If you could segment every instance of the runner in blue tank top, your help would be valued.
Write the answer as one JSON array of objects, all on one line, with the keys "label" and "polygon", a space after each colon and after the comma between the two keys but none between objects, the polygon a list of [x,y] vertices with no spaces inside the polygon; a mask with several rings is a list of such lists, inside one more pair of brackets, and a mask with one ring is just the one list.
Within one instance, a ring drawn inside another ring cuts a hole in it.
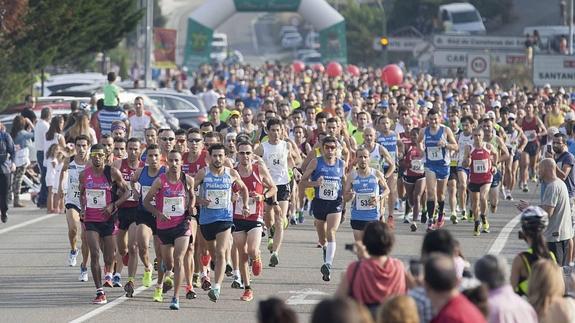
[{"label": "runner in blue tank top", "polygon": [[366,226],[369,222],[380,220],[385,199],[389,193],[386,181],[381,171],[374,168],[370,167],[370,154],[367,148],[361,146],[356,152],[356,159],[357,169],[352,168],[347,177],[349,179],[346,183],[344,191],[346,201],[352,201],[351,208],[351,218],[350,222],[352,227],[355,241],[361,241],[363,237],[363,233]]},{"label": "runner in blue tank top", "polygon": [[248,190],[236,170],[223,165],[227,160],[225,147],[218,143],[210,146],[208,150],[210,157],[209,166],[198,171],[195,178],[195,187],[199,187],[200,197],[196,200],[200,208],[200,216],[199,220],[201,232],[207,243],[210,254],[215,258],[215,282],[208,294],[211,301],[216,302],[220,295],[220,287],[223,280],[226,264],[225,252],[232,240],[231,232],[233,224],[232,186],[236,185],[239,189],[239,194],[243,207],[242,212],[245,217],[249,216],[249,201]]},{"label": "runner in blue tank top", "polygon": [[[422,216],[422,223],[426,222],[429,217],[428,227],[428,231],[442,227],[444,223],[445,192],[447,188],[447,181],[450,169],[450,151],[458,151],[458,145],[451,130],[447,127],[441,124],[441,116],[439,111],[435,108],[428,111],[427,116],[428,127],[421,129],[419,137],[419,145],[420,149],[424,146],[425,160],[425,173],[427,192],[427,217]],[[437,223],[435,223],[434,214],[436,203],[438,206],[438,216]]]},{"label": "runner in blue tank top", "polygon": [[324,249],[324,263],[321,268],[322,279],[329,282],[331,267],[336,250],[335,234],[339,226],[341,218],[343,205],[342,191],[345,181],[345,162],[337,157],[336,152],[338,140],[335,137],[329,136],[323,139],[322,144],[322,156],[312,160],[308,166],[301,180],[301,184],[303,188],[311,187],[315,187],[315,196],[312,202],[311,211],[316,221],[316,228],[318,235],[318,240],[320,244],[325,245]]}]

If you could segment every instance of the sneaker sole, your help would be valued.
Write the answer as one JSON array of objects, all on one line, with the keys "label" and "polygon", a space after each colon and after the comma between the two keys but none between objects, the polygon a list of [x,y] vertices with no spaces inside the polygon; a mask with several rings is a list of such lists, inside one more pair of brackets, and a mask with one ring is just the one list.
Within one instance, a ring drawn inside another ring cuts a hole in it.
[{"label": "sneaker sole", "polygon": [[179,306],[176,306],[170,305],[169,309],[170,308],[172,310],[179,310]]},{"label": "sneaker sole", "polygon": [[270,260],[269,266],[272,267],[276,267],[279,263],[279,259],[278,261],[277,257],[271,257]]},{"label": "sneaker sole", "polygon": [[231,285],[231,288],[236,289],[241,289],[242,287],[242,285],[238,282],[237,281],[233,281]]},{"label": "sneaker sole", "polygon": [[415,224],[411,224],[410,228],[411,230],[411,232],[413,232],[417,231],[417,226]]},{"label": "sneaker sole", "polygon": [[186,299],[195,299],[197,298],[197,294],[194,292],[192,291],[190,291],[186,293]]},{"label": "sneaker sole", "polygon": [[132,285],[126,285],[124,288],[125,293],[126,291],[126,297],[132,298],[133,297],[134,289],[134,288],[130,286]]},{"label": "sneaker sole", "polygon": [[322,274],[322,280],[328,282],[326,281],[330,281],[330,271],[328,267],[324,264],[321,268],[320,271]]}]

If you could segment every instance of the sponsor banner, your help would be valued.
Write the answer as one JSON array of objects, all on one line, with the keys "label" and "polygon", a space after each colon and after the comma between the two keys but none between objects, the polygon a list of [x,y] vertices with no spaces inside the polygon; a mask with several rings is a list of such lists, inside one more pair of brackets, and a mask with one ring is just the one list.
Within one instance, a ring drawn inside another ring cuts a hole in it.
[{"label": "sponsor banner", "polygon": [[173,29],[154,28],[154,66],[157,68],[176,68],[176,49],[177,31]]}]

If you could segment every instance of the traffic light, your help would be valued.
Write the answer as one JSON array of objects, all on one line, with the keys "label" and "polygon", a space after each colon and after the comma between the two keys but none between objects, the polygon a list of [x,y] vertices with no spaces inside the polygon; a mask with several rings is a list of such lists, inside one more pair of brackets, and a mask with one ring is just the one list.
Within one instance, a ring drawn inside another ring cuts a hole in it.
[{"label": "traffic light", "polygon": [[381,38],[380,36],[380,41],[379,41],[382,48],[382,50],[388,49],[387,48],[388,44],[389,46],[389,41],[388,37],[384,36],[382,36]]}]

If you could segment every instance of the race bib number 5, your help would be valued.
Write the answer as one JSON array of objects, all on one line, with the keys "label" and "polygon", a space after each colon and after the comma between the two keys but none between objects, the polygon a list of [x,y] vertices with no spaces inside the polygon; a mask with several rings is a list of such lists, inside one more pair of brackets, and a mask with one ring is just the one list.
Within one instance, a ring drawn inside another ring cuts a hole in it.
[{"label": "race bib number 5", "polygon": [[184,207],[185,209],[184,202],[184,197],[180,196],[181,197],[164,197],[163,211],[162,211],[164,215],[168,216],[173,217],[183,216],[185,212]]},{"label": "race bib number 5", "polygon": [[86,192],[86,204],[88,208],[99,209],[105,208],[106,206],[106,191],[101,189],[87,189]]},{"label": "race bib number 5", "polygon": [[319,189],[319,198],[325,200],[336,200],[337,198],[339,187],[338,182],[334,181],[325,180]]}]

